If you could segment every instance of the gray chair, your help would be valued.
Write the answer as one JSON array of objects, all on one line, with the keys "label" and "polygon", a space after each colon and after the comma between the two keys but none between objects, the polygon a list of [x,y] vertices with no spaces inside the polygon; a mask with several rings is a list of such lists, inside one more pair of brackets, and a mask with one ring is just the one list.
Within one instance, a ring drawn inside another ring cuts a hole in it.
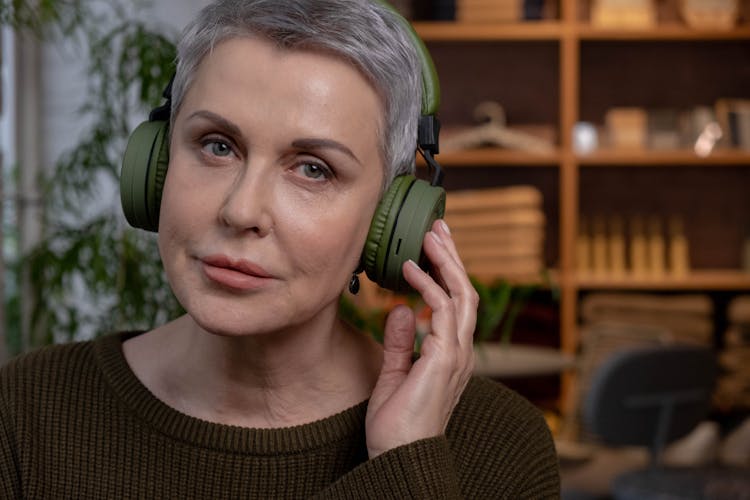
[{"label": "gray chair", "polygon": [[747,471],[717,467],[664,467],[660,462],[661,452],[667,444],[687,434],[705,418],[710,409],[711,395],[718,371],[714,354],[710,349],[678,345],[671,345],[628,349],[615,354],[605,361],[594,375],[585,398],[583,410],[584,425],[607,444],[649,446],[651,463],[647,469],[634,471],[617,477],[612,484],[612,494],[615,499],[631,500],[660,499],[723,499],[750,498],[750,476]]}]

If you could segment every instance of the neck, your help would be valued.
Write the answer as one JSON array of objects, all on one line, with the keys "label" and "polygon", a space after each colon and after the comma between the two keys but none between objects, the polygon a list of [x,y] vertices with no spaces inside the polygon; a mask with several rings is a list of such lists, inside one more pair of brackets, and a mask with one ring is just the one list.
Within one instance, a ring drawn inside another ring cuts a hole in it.
[{"label": "neck", "polygon": [[[282,427],[311,422],[339,412],[369,397],[380,367],[380,347],[367,336],[354,331],[337,319],[335,309],[327,316],[319,317],[315,323],[279,332],[234,337],[214,335],[204,330],[187,315],[163,327],[133,339],[126,344],[126,357],[141,380],[158,398],[186,414],[209,421],[246,427]],[[129,356],[127,346],[134,341],[142,345],[134,344]]]}]

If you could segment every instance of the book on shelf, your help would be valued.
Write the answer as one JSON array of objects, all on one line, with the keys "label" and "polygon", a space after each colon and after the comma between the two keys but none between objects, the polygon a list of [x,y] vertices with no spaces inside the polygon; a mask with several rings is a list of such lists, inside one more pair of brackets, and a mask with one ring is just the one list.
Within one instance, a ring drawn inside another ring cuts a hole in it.
[{"label": "book on shelf", "polygon": [[457,0],[456,7],[456,19],[462,22],[473,23],[514,22],[522,20],[524,12],[523,0]]},{"label": "book on shelf", "polygon": [[717,122],[723,133],[722,144],[728,147],[737,148],[746,151],[750,151],[750,99],[743,99],[723,98],[717,100],[714,107]]},{"label": "book on shelf", "polygon": [[739,295],[731,300],[727,309],[727,317],[729,324],[723,335],[723,349],[719,354],[719,362],[722,369],[722,374],[718,382],[715,396],[720,405],[728,408],[737,407],[750,408],[750,295]]},{"label": "book on shelf", "polygon": [[644,108],[630,107],[615,107],[609,109],[606,113],[605,120],[609,146],[616,149],[645,149],[647,142],[647,130],[648,116],[647,112]]},{"label": "book on shelf", "polygon": [[452,191],[447,194],[445,219],[450,227],[459,253],[469,274],[491,279],[502,278],[526,279],[539,276],[544,264],[544,245],[545,215],[541,208],[543,201],[541,192],[536,187],[520,185],[506,187]]},{"label": "book on shelf", "polygon": [[648,325],[661,328],[670,333],[671,338],[676,341],[707,345],[711,344],[713,337],[713,304],[707,295],[699,294],[664,296],[653,294],[597,293],[586,296],[581,302],[581,316],[585,324],[612,321],[623,324],[640,325]]},{"label": "book on shelf", "polygon": [[591,24],[596,27],[612,29],[624,28],[627,29],[644,29],[656,26],[657,17],[656,10],[653,0],[593,0],[591,15]]},{"label": "book on shelf", "polygon": [[538,189],[531,186],[518,185],[508,187],[462,190],[449,192],[446,199],[446,211],[450,213],[463,213],[468,212],[524,208],[541,206],[542,196]]}]

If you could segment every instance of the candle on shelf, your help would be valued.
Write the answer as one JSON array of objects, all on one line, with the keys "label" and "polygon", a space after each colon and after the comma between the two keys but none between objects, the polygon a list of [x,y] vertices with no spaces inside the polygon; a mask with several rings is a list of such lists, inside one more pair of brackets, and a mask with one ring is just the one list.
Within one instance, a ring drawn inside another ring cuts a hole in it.
[{"label": "candle on shelf", "polygon": [[588,220],[582,216],[579,221],[578,232],[576,242],[576,268],[579,273],[586,274],[591,271],[591,239],[589,235],[589,227]]},{"label": "candle on shelf", "polygon": [[616,277],[621,277],[624,275],[626,266],[625,261],[625,238],[622,218],[618,216],[612,216],[609,221],[609,242],[608,249],[610,269],[611,274]]},{"label": "candle on shelf", "polygon": [[649,220],[648,251],[649,270],[652,277],[658,277],[663,275],[665,271],[665,244],[661,221],[658,216],[652,216]]},{"label": "candle on shelf", "polygon": [[674,216],[670,219],[669,228],[669,260],[670,270],[672,275],[682,277],[687,275],[690,269],[689,250],[688,242],[684,230],[684,224],[682,218]]},{"label": "candle on shelf", "polygon": [[609,269],[607,255],[607,238],[605,221],[602,216],[596,216],[593,221],[592,236],[592,265],[594,274],[600,277],[607,275]]},{"label": "candle on shelf", "polygon": [[630,268],[633,275],[637,277],[644,277],[647,273],[648,267],[648,263],[646,243],[646,239],[643,218],[637,215],[632,217],[630,224]]}]

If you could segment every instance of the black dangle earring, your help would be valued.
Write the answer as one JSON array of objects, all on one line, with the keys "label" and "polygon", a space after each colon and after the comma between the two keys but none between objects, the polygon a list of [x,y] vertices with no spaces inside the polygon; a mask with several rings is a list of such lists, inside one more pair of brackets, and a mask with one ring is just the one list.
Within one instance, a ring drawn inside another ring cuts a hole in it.
[{"label": "black dangle earring", "polygon": [[348,289],[351,294],[356,295],[358,292],[360,288],[360,284],[358,275],[355,273],[353,273],[348,286]]}]

